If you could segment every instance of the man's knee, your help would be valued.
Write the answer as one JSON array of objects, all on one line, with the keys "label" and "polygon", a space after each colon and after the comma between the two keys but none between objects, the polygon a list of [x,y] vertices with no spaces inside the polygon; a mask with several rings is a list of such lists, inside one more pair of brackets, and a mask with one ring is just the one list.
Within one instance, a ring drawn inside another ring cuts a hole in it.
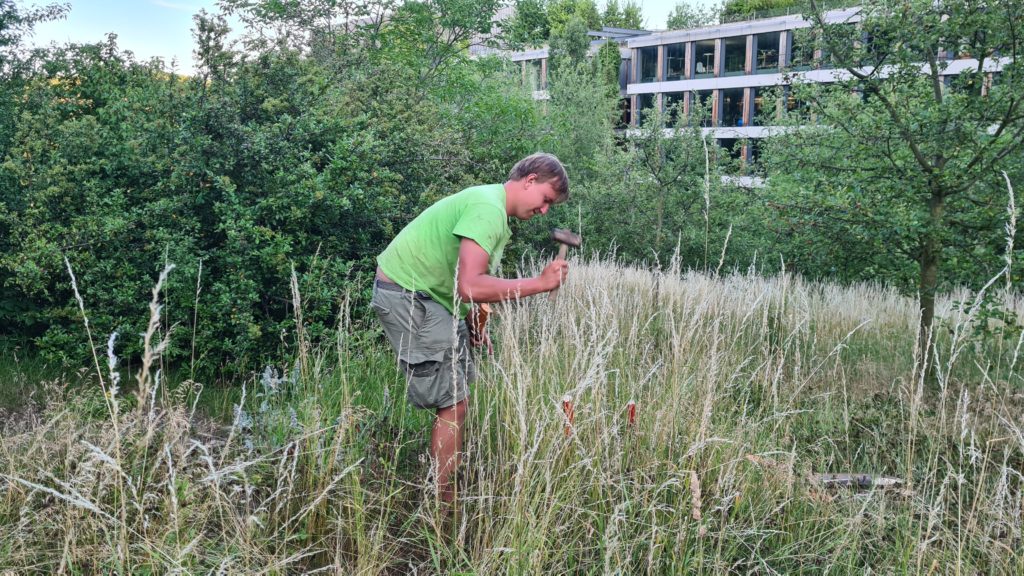
[{"label": "man's knee", "polygon": [[461,426],[465,419],[468,408],[468,397],[454,404],[454,405],[438,409],[437,414],[438,419],[457,424]]},{"label": "man's knee", "polygon": [[455,404],[454,409],[455,407],[458,422],[461,424],[465,419],[468,409],[468,398],[464,398],[464,399]]}]

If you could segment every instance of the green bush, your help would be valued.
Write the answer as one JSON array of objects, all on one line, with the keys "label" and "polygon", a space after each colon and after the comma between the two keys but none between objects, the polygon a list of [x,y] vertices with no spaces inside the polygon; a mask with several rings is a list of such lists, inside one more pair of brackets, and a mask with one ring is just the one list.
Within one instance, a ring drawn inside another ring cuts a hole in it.
[{"label": "green bush", "polygon": [[[120,52],[112,38],[103,44],[64,47],[40,56],[40,66],[18,106],[13,135],[0,163],[0,318],[5,336],[32,339],[47,356],[77,365],[90,356],[64,258],[74,270],[93,334],[141,334],[152,284],[167,262],[177,265],[163,291],[162,327],[175,333],[166,357],[173,362],[191,357],[193,345],[215,363],[246,370],[293,342],[294,317],[291,275],[295,269],[309,336],[329,336],[342,296],[354,288],[357,301],[374,266],[373,259],[401,227],[433,201],[472,183],[502,180],[512,162],[531,150],[540,124],[535,105],[517,89],[507,71],[490,63],[458,62],[424,92],[405,63],[375,63],[376,73],[339,73],[290,49],[274,48],[248,60],[225,50],[192,79],[166,74],[157,63],[139,63]],[[138,356],[141,339],[124,337],[125,357]]]}]

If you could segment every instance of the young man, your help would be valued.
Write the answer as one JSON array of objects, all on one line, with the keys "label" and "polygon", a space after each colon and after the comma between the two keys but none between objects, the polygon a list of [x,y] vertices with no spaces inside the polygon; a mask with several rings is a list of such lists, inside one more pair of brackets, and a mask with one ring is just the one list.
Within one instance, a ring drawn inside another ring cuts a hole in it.
[{"label": "young man", "polygon": [[437,410],[429,447],[436,471],[438,497],[449,504],[455,496],[451,473],[457,465],[467,407],[468,385],[476,376],[469,345],[471,338],[475,346],[486,342],[486,334],[469,334],[465,320],[471,304],[495,302],[551,291],[559,286],[569,270],[566,261],[559,258],[548,264],[539,276],[531,278],[504,279],[493,276],[510,235],[508,216],[524,220],[547,213],[551,205],[568,200],[568,177],[560,161],[551,154],[536,153],[517,162],[505,183],[469,188],[436,202],[405,227],[377,258],[378,266],[374,286],[372,304],[395,351],[408,383],[408,400],[416,407]]}]

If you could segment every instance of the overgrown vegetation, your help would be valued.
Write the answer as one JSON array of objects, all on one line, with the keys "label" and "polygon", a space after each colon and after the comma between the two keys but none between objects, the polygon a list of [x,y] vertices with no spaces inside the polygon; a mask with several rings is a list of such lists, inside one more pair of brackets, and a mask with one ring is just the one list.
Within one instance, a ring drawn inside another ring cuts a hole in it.
[{"label": "overgrown vegetation", "polygon": [[639,30],[645,28],[641,7],[637,2],[630,0],[621,3],[617,0],[607,0],[600,10],[595,0],[514,0],[514,14],[501,24],[502,38],[508,46],[517,49],[543,46],[558,37],[564,37],[565,30],[574,20],[585,29],[599,30],[603,27],[621,28]]},{"label": "overgrown vegetation", "polygon": [[[76,306],[64,274],[64,257],[79,271],[97,333],[138,334],[149,287],[164,262],[176,262],[176,274],[165,288],[167,325],[176,327],[165,356],[169,364],[212,379],[247,373],[291,350],[292,316],[287,284],[291,271],[321,287],[305,310],[311,340],[331,337],[339,299],[350,293],[360,316],[374,257],[403,225],[435,199],[471,184],[500,181],[515,160],[537,149],[556,153],[569,167],[575,199],[547,222],[521,225],[507,253],[506,267],[546,249],[546,228],[559,223],[582,230],[588,249],[618,254],[625,262],[663,262],[676,250],[697,269],[791,268],[808,277],[891,282],[908,292],[973,286],[1002,267],[1004,210],[1001,170],[1018,182],[1024,169],[1015,150],[1021,134],[1007,128],[990,140],[953,117],[963,106],[976,129],[1005,109],[1016,124],[1018,65],[1014,59],[980,102],[970,102],[985,81],[981,73],[964,72],[933,115],[925,80],[899,83],[900,96],[886,92],[897,76],[867,78],[877,95],[850,99],[858,79],[818,92],[805,85],[794,89],[796,99],[815,103],[815,118],[837,117],[864,128],[862,145],[825,147],[814,130],[801,131],[768,152],[769,186],[764,192],[724,187],[719,176],[737,167],[676,110],[650,113],[628,145],[616,140],[617,84],[614,48],[588,58],[586,28],[595,16],[633,27],[634,4],[608,4],[602,13],[586,2],[541,4],[553,46],[547,101],[534,101],[519,69],[498,58],[468,59],[466,48],[488,26],[495,4],[460,0],[394,5],[389,1],[344,3],[327,1],[296,4],[228,1],[221,6],[250,27],[240,44],[232,45],[222,15],[196,15],[197,74],[188,78],[165,72],[160,61],[136,62],[114,40],[29,51],[23,41],[35,21],[60,15],[60,7],[31,11],[3,2],[3,117],[0,136],[0,332],[14,346],[31,347],[53,363],[80,367],[90,354],[76,321]],[[891,157],[900,165],[883,180],[859,170],[833,170],[831,159],[863,150],[867,162],[881,166],[888,157],[872,155],[875,126],[895,139],[902,121],[921,128],[928,158],[966,158],[943,164],[940,186],[977,188],[947,201],[958,214],[937,228],[907,195],[922,189],[929,172],[904,151]],[[940,37],[950,23],[932,26],[879,28],[873,42],[849,53],[832,49],[830,58],[881,58],[910,68],[910,33]],[[999,28],[1000,34],[972,35],[963,46],[1008,54],[1006,19],[983,11],[965,13],[974,29]],[[910,281],[924,230],[942,249],[943,272],[926,286]],[[848,30],[827,25],[817,32],[818,42],[854,46]],[[895,123],[884,112],[884,98],[902,99],[906,116]],[[130,363],[139,361],[141,344],[131,337],[121,352]],[[974,232],[947,239],[937,230],[952,223]],[[682,129],[664,140],[659,129],[665,121]],[[985,161],[971,164],[967,150],[982,151]]]},{"label": "overgrown vegetation", "polygon": [[[0,572],[83,573],[460,573],[914,572],[1017,573],[1024,571],[1024,422],[1015,183],[1023,180],[1018,52],[1019,2],[870,3],[859,33],[821,23],[804,39],[819,50],[816,66],[891,65],[895,73],[856,76],[827,88],[796,84],[791,94],[793,129],[766,145],[763,189],[737,189],[721,177],[741,169],[700,128],[706,106],[645,111],[640,129],[616,135],[618,60],[613,46],[590,60],[586,28],[642,26],[636,3],[518,2],[520,16],[505,33],[523,43],[552,42],[548,100],[535,101],[521,70],[498,58],[469,59],[466,49],[487,28],[497,1],[372,2],[223,0],[220,6],[250,27],[240,44],[231,44],[224,16],[201,13],[195,19],[197,74],[183,77],[124,53],[113,40],[28,51],[23,44],[34,23],[61,15],[61,6],[28,10],[0,0],[0,451]],[[446,520],[431,496],[425,437],[433,415],[409,409],[394,358],[365,309],[374,257],[404,224],[435,200],[471,184],[502,181],[513,162],[537,149],[556,153],[570,169],[573,199],[546,218],[518,224],[503,266],[529,272],[547,257],[549,227],[563,225],[582,232],[585,247],[559,297],[499,305],[493,319],[495,356],[481,359],[456,512]],[[955,32],[964,34],[956,49],[1005,59],[1001,77],[970,69],[938,87],[913,58]],[[856,490],[826,485],[821,473],[869,473],[894,483]],[[930,361],[921,352],[919,294],[934,298]],[[935,280],[921,281],[925,252],[938,256]],[[678,18],[708,23],[715,13],[676,11]],[[561,405],[566,394],[575,406],[571,423]]]},{"label": "overgrown vegetation", "polygon": [[[774,201],[785,211],[783,234],[804,235],[810,225],[813,246],[791,257],[832,264],[839,275],[882,277],[918,292],[921,311],[920,342],[927,342],[935,315],[935,295],[950,276],[968,284],[992,275],[993,264],[1013,247],[1002,245],[1003,229],[996,219],[1016,220],[1015,210],[1006,215],[1006,170],[1019,174],[1024,143],[1024,112],[1020,96],[1024,87],[1020,55],[1024,42],[1016,26],[1003,24],[1024,17],[1024,3],[1014,0],[994,4],[958,0],[944,3],[865,1],[858,12],[859,24],[827,23],[820,12],[813,12],[814,26],[793,42],[818,48],[819,66],[836,68],[840,74],[830,83],[793,82],[792,97],[808,104],[789,113],[786,124],[803,126],[770,140],[769,167]],[[972,55],[974,61],[956,74],[946,74],[959,64],[953,55]],[[993,61],[1001,63],[999,72],[991,73]],[[931,366],[926,353],[921,354],[923,366]],[[837,250],[831,256],[822,244]]]},{"label": "overgrown vegetation", "polygon": [[[56,383],[39,411],[4,422],[0,455],[0,568],[16,571],[154,573],[179,572],[288,573],[321,569],[345,573],[442,572],[505,573],[678,573],[691,571],[860,572],[884,566],[903,574],[956,565],[964,572],[1021,572],[1024,430],[1019,341],[974,339],[979,295],[958,295],[972,304],[958,313],[946,298],[939,302],[950,331],[940,340],[940,389],[931,394],[913,367],[915,301],[878,286],[807,283],[787,274],[772,277],[683,273],[676,258],[665,270],[635,268],[608,261],[575,262],[573,276],[554,303],[542,298],[497,308],[495,356],[482,360],[482,378],[474,390],[457,510],[449,520],[440,515],[426,480],[425,440],[430,415],[407,408],[403,379],[375,331],[351,323],[344,306],[334,340],[267,369],[244,386],[225,424],[194,412],[202,388],[191,380],[169,388],[160,377],[158,340],[144,352],[151,368],[138,374],[138,396],[115,377],[121,340],[112,340],[87,389],[71,391]],[[829,487],[820,474],[853,471],[897,479],[894,486],[863,489]],[[294,299],[304,303],[309,282],[296,281]],[[570,425],[562,408],[565,394],[575,404]],[[1003,299],[1003,306],[1021,311],[1020,299]],[[631,400],[637,408],[631,424],[627,407]]]}]

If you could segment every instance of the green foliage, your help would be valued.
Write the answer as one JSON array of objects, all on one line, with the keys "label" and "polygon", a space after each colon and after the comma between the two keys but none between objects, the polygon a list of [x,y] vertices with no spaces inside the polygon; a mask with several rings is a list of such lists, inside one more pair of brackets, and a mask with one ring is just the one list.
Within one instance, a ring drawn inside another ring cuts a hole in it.
[{"label": "green foliage", "polygon": [[[68,6],[52,5],[44,9],[23,9],[11,0],[0,0],[0,164],[3,160],[2,154],[8,150],[17,130],[17,119],[19,115],[19,102],[23,102],[30,93],[32,70],[38,61],[22,45],[23,39],[31,34],[35,24],[60,17],[68,10]],[[33,313],[36,307],[32,300],[24,298],[16,288],[10,286],[11,280],[9,272],[0,270],[0,324],[17,323],[19,318]],[[0,170],[0,215],[4,210],[4,205],[21,203],[21,199],[17,192],[20,182],[10,174]],[[0,216],[0,250],[8,251],[11,246],[8,223]]]},{"label": "green foliage", "polygon": [[[200,351],[199,367],[229,363],[224,372],[243,371],[294,346],[295,316],[290,280],[294,268],[309,339],[330,338],[342,294],[354,296],[359,316],[375,257],[398,230],[434,200],[471,184],[502,181],[513,162],[537,149],[555,152],[570,169],[575,199],[552,219],[519,225],[508,262],[547,247],[547,231],[553,223],[573,226],[584,217],[595,248],[619,244],[627,258],[669,257],[681,233],[694,247],[687,256],[708,252],[707,222],[691,210],[701,165],[690,152],[674,161],[672,170],[689,170],[685,186],[673,181],[652,184],[647,173],[630,168],[641,157],[614,145],[611,125],[616,114],[618,53],[609,43],[595,61],[587,61],[589,3],[553,7],[573,15],[553,39],[550,100],[538,104],[520,85],[518,68],[498,59],[468,60],[463,39],[480,28],[485,17],[461,3],[405,3],[386,21],[328,38],[328,2],[286,3],[226,2],[229,12],[251,26],[242,40],[249,53],[232,45],[225,17],[201,13],[195,17],[198,72],[192,79],[165,74],[156,62],[141,65],[119,51],[115,41],[67,47],[42,55],[13,116],[14,133],[0,165],[0,226],[4,226],[0,302],[5,334],[30,339],[48,357],[76,365],[89,355],[64,259],[74,271],[93,333],[100,338],[117,331],[128,361],[141,353],[141,341],[131,335],[143,332],[153,279],[168,261],[177,265],[164,289],[161,326],[172,333],[165,359],[172,365],[192,361],[192,347]],[[655,209],[661,222],[653,246],[618,228],[623,214],[647,222]],[[724,224],[712,245],[721,245]]]},{"label": "green foliage", "polygon": [[546,42],[550,33],[550,25],[545,7],[544,0],[516,0],[515,5],[515,12],[513,16],[502,23],[502,39],[513,49],[519,49],[542,46]]},{"label": "green foliage", "polygon": [[[922,9],[887,20],[877,5],[864,16],[874,42],[855,44],[862,31],[831,26],[821,28],[822,46],[833,64],[886,63],[892,72],[823,86],[795,83],[792,92],[819,124],[788,132],[765,147],[768,190],[741,190],[721,183],[736,164],[695,129],[703,111],[693,105],[690,126],[676,126],[680,111],[651,112],[631,139],[615,141],[618,54],[611,42],[587,60],[590,3],[538,4],[545,12],[570,15],[552,38],[549,100],[536,102],[521,84],[519,68],[498,58],[468,59],[464,49],[469,37],[485,27],[491,7],[456,1],[366,4],[251,2],[239,0],[224,4],[251,27],[236,48],[223,16],[201,13],[196,19],[197,75],[188,79],[162,72],[159,62],[139,63],[120,51],[113,39],[29,54],[13,43],[0,50],[18,69],[6,68],[4,131],[0,160],[0,328],[5,338],[33,341],[49,358],[77,365],[90,356],[64,258],[71,264],[96,339],[118,331],[128,359],[140,354],[142,333],[153,280],[168,261],[177,265],[164,289],[161,328],[171,333],[168,363],[191,362],[193,345],[208,356],[199,363],[239,371],[294,347],[295,315],[290,279],[295,270],[308,337],[331,338],[341,297],[353,297],[358,318],[376,255],[405,224],[432,202],[471,184],[502,181],[515,160],[540,149],[558,154],[570,170],[573,197],[548,218],[519,225],[505,267],[550,246],[545,238],[551,225],[583,226],[590,250],[615,249],[623,259],[668,261],[677,250],[683,265],[706,269],[746,267],[760,254],[772,254],[803,274],[848,280],[885,280],[911,293],[923,286],[920,271],[925,245],[939,246],[945,286],[990,276],[1003,263],[1006,192],[999,170],[1024,177],[1014,95],[1020,93],[1020,66],[1013,60],[995,81],[973,70],[954,76],[936,103],[932,78],[919,72],[921,51],[953,33],[965,32],[957,50],[973,54],[1012,54],[1017,38],[995,24],[1015,15],[1013,3],[993,14],[950,3],[946,19]],[[375,9],[395,10],[364,28],[345,28],[332,6],[369,18]],[[944,213],[936,220],[927,201],[938,189]],[[796,111],[784,122],[807,123],[805,112]]]},{"label": "green foliage", "polygon": [[434,81],[447,75],[449,68],[457,68],[457,64],[469,57],[466,49],[473,35],[490,31],[490,20],[499,4],[498,0],[437,0],[430,2],[406,2],[395,8],[372,40],[377,46],[371,52],[372,59],[381,65],[396,66],[415,75],[409,79],[420,84]]},{"label": "green foliage", "polygon": [[642,29],[643,25],[643,20],[641,8],[634,0],[626,0],[625,4],[620,8],[618,0],[609,0],[606,4],[604,13],[602,15],[602,25],[606,27],[633,29]]},{"label": "green foliage", "polygon": [[[991,289],[977,295],[974,301],[954,301],[952,305],[963,318],[973,314],[974,321],[970,328],[970,337],[979,346],[988,351],[996,351],[1013,348],[1020,339],[1024,326],[1021,326],[1018,315],[1010,302],[1006,300],[1005,294],[1000,294],[996,289]],[[950,323],[944,327],[951,330],[957,328]]]},{"label": "green foliage", "polygon": [[595,66],[597,69],[597,77],[608,87],[610,95],[617,97],[620,91],[619,75],[622,64],[622,60],[617,43],[613,42],[605,42],[598,50],[595,60]]},{"label": "green foliage", "polygon": [[540,139],[541,148],[553,153],[563,161],[572,177],[585,182],[600,171],[612,145],[612,129],[611,122],[615,112],[616,99],[595,79],[591,66],[585,62],[561,67],[559,75],[553,78],[549,90],[548,112],[545,119],[551,129]]},{"label": "green foliage", "polygon": [[722,16],[753,15],[758,12],[773,11],[797,6],[803,4],[802,0],[725,0],[722,6]]},{"label": "green foliage", "polygon": [[666,27],[670,30],[677,30],[701,27],[716,24],[719,19],[719,7],[715,6],[709,6],[695,5],[690,3],[678,2],[669,14],[667,18]]},{"label": "green foliage", "polygon": [[506,262],[514,264],[525,256],[536,257],[538,250],[550,251],[550,228],[559,226],[577,229],[578,213],[590,209],[582,200],[584,187],[595,181],[621,153],[613,144],[612,120],[615,114],[617,91],[613,94],[601,83],[596,81],[591,65],[584,62],[561,67],[559,74],[553,75],[549,83],[549,100],[545,101],[546,114],[537,117],[538,125],[532,151],[541,150],[555,154],[565,165],[570,177],[570,199],[568,203],[553,210],[544,218],[535,218],[527,222],[513,222],[513,238],[506,250]]},{"label": "green foliage", "polygon": [[23,39],[31,35],[35,24],[61,18],[70,10],[69,4],[53,4],[43,7],[22,8],[12,0],[0,0],[0,151],[5,150],[13,136],[16,114],[16,100],[21,95],[30,76],[35,60],[22,45]]},{"label": "green foliage", "polygon": [[[833,275],[849,280],[880,279],[920,295],[922,332],[931,328],[937,290],[957,284],[975,285],[993,275],[1002,265],[1004,239],[1001,233],[1008,193],[999,171],[1015,171],[1024,139],[1024,116],[1019,114],[1019,96],[1024,90],[1021,61],[1015,56],[1024,50],[1024,40],[1005,23],[1022,18],[1024,3],[1014,0],[991,10],[979,3],[959,1],[943,2],[864,2],[859,25],[826,24],[817,18],[815,31],[828,64],[846,72],[846,79],[830,84],[794,83],[794,101],[808,103],[786,115],[794,126],[812,121],[815,126],[791,130],[770,142],[765,157],[770,179],[769,203],[779,209],[779,217],[773,221],[785,246],[782,250],[799,271],[813,275]],[[954,74],[944,74],[953,61],[939,57],[939,49],[949,46],[949,38],[962,38],[959,51],[981,57],[979,63]],[[994,54],[1006,55],[996,81],[983,90],[989,79],[983,68]]]},{"label": "green foliage", "polygon": [[468,186],[482,181],[493,182],[502,181],[515,161],[533,152],[546,127],[546,120],[531,93],[523,89],[515,89],[510,85],[520,73],[518,66],[499,58],[489,58],[479,61],[478,74],[471,90],[463,92],[464,102],[447,110],[446,119],[454,124],[452,137],[461,138],[461,149],[456,152],[466,158],[461,168],[467,172],[461,176]]},{"label": "green foliage", "polygon": [[612,0],[606,4],[604,12],[600,12],[594,0],[516,0],[514,15],[502,24],[502,39],[511,48],[515,50],[541,46],[548,43],[553,47],[578,34],[581,28],[585,37],[587,30],[601,30],[601,26],[640,29],[643,23],[641,8],[637,3],[629,0],[621,8],[618,0]]},{"label": "green foliage", "polygon": [[584,27],[590,29],[600,29],[602,22],[601,16],[594,0],[549,0],[547,4],[547,14],[551,36],[561,34],[574,18],[582,20]]},{"label": "green foliage", "polygon": [[587,26],[581,18],[573,16],[564,27],[552,32],[550,43],[549,65],[552,77],[556,76],[565,68],[583,64],[587,61],[590,39],[587,33]]},{"label": "green foliage", "polygon": [[713,140],[704,140],[697,120],[703,112],[695,108],[693,124],[671,131],[667,136],[663,128],[668,117],[653,110],[647,111],[643,125],[630,139],[630,146],[625,149],[612,145],[599,149],[590,177],[574,190],[577,213],[570,215],[569,225],[577,225],[573,217],[578,218],[587,239],[587,249],[606,254],[612,252],[626,261],[646,261],[668,266],[675,257],[680,267],[716,270],[721,259],[724,270],[748,265],[763,242],[762,213],[749,192],[724,185],[721,179],[728,161]]},{"label": "green foliage", "polygon": [[[232,50],[224,18],[201,13],[196,19],[198,74],[185,79],[160,71],[158,63],[138,64],[119,51],[112,38],[101,44],[64,47],[45,55],[14,115],[14,133],[0,164],[0,281],[0,316],[5,334],[32,339],[48,356],[78,365],[89,355],[64,259],[72,265],[94,335],[142,333],[153,280],[166,261],[177,265],[163,293],[162,325],[172,333],[168,362],[186,361],[194,345],[215,365],[231,359],[231,370],[242,370],[292,344],[294,325],[290,276],[295,268],[309,337],[328,337],[336,322],[338,298],[374,270],[373,259],[400,228],[431,202],[472,183],[501,181],[513,162],[535,148],[542,125],[537,109],[506,68],[489,61],[472,63],[438,26],[461,25],[466,35],[478,30],[482,16],[463,3],[407,4],[389,24],[338,43],[344,50],[307,59],[293,41],[270,43],[251,56]],[[124,336],[125,356],[140,354],[140,341]],[[271,22],[275,13],[267,9],[257,15]]]},{"label": "green foliage", "polygon": [[[230,396],[221,422],[194,411],[197,386],[161,387],[154,407],[132,405],[134,395],[118,393],[119,412],[97,390],[53,384],[33,413],[0,419],[0,459],[10,491],[0,502],[0,559],[11,571],[117,573],[214,572],[224,565],[246,575],[273,567],[282,573],[316,572],[521,574],[546,573],[708,573],[769,570],[785,574],[816,573],[829,563],[863,573],[884,565],[901,574],[942,563],[972,573],[1020,574],[1024,559],[1019,551],[1022,447],[1014,440],[1021,403],[1019,362],[969,346],[943,359],[945,384],[935,398],[921,397],[911,381],[914,304],[889,290],[805,282],[792,276],[684,274],[616,265],[606,259],[578,264],[555,304],[503,305],[495,331],[495,356],[479,358],[480,380],[467,421],[466,449],[475,459],[459,470],[456,522],[445,523],[429,490],[430,462],[423,458],[434,413],[409,407],[391,349],[372,331],[354,330],[249,379]],[[828,487],[820,475],[864,472],[898,486]],[[567,438],[563,412],[551,403],[571,390],[577,414]],[[923,514],[922,502],[938,503],[945,511]],[[636,419],[630,423],[625,406],[634,401]],[[921,547],[924,534],[939,536]]]}]

